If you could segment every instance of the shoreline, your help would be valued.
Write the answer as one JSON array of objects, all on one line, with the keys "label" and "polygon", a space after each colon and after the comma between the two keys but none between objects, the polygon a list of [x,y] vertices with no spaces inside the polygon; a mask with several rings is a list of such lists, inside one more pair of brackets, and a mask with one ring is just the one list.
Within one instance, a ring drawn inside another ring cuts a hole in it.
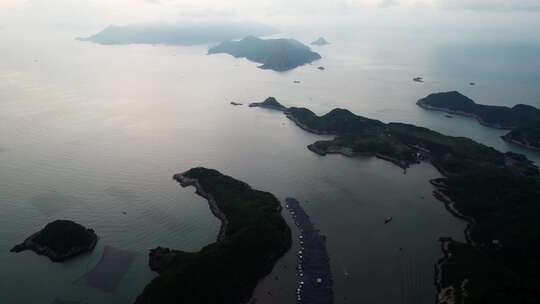
[{"label": "shoreline", "polygon": [[[336,146],[330,146],[325,150],[316,147],[317,142],[314,143],[307,146],[309,150],[319,155],[324,156],[328,154],[339,154],[348,157],[357,157],[361,156],[370,157],[375,157],[392,163],[404,170],[408,169],[411,165],[420,163],[419,161],[412,163],[406,163],[402,162],[397,159],[378,153],[360,152],[356,152],[352,151],[352,148]],[[339,135],[335,132],[323,132],[316,130],[310,128],[303,124],[297,119],[285,111],[284,112],[287,118],[295,123],[299,127],[305,131],[313,134],[325,136],[336,136]]]},{"label": "shoreline", "polygon": [[217,242],[222,241],[225,237],[226,230],[228,226],[229,222],[227,218],[223,212],[219,208],[213,196],[206,192],[202,187],[197,179],[190,178],[186,177],[183,173],[176,174],[172,177],[184,188],[191,186],[195,187],[197,194],[207,200],[209,207],[213,215],[220,220],[221,224],[219,232],[217,238]]},{"label": "shoreline", "polygon": [[509,132],[499,137],[505,142],[519,146],[523,148],[528,149],[535,151],[540,151],[540,147],[531,145],[527,142],[522,142],[511,138],[512,129],[513,130],[519,127],[517,126],[504,126],[497,124],[489,123],[485,121],[479,116],[474,114],[456,110],[449,109],[447,108],[434,106],[426,104],[421,98],[416,104],[420,107],[426,110],[437,111],[457,115],[474,119],[478,122],[483,126],[499,130],[505,130],[509,131]]},{"label": "shoreline", "polygon": [[510,137],[511,132],[502,136],[501,137],[505,142],[516,145],[521,147],[539,152],[540,152],[540,147],[530,145],[529,143],[524,143],[520,141],[518,141]]},{"label": "shoreline", "polygon": [[352,158],[357,157],[373,157],[390,162],[404,170],[410,168],[410,165],[421,163],[419,162],[409,164],[402,162],[394,158],[377,153],[361,152],[355,152],[350,148],[346,147],[334,146],[330,146],[325,149],[317,148],[316,144],[311,144],[307,146],[309,150],[321,156],[325,156],[331,154],[336,154],[341,155]]},{"label": "shoreline", "polygon": [[285,109],[284,113],[287,118],[292,121],[299,127],[304,130],[311,133],[319,135],[337,135],[337,133],[335,132],[323,132],[312,129],[303,124],[289,113]]},{"label": "shoreline", "polygon": [[34,242],[35,238],[41,235],[42,230],[36,232],[27,238],[21,243],[13,247],[9,252],[17,253],[29,250],[34,252],[38,255],[48,257],[51,261],[56,263],[63,262],[83,254],[91,252],[95,247],[99,239],[97,235],[92,229],[88,229],[87,232],[91,233],[92,239],[91,243],[86,246],[82,247],[75,247],[70,249],[67,253],[63,254],[59,254],[49,247]]},{"label": "shoreline", "polygon": [[244,303],[249,301],[258,283],[272,271],[276,263],[290,248],[292,244],[290,228],[281,214],[281,203],[272,193],[254,189],[244,182],[223,174],[216,170],[202,167],[196,167],[184,172],[172,176],[183,187],[194,186],[197,194],[207,199],[211,211],[222,223],[216,241],[206,245],[196,252],[191,252],[159,247],[150,250],[148,263],[151,269],[159,274],[143,290],[134,302],[138,304],[157,303],[219,303],[226,299],[228,303]]},{"label": "shoreline", "polygon": [[500,130],[511,130],[516,127],[503,126],[486,122],[479,116],[474,114],[456,110],[440,107],[433,106],[425,104],[425,102],[421,100],[418,100],[416,104],[420,107],[426,110],[445,112],[445,113],[457,115],[474,119],[482,125],[488,127]]}]

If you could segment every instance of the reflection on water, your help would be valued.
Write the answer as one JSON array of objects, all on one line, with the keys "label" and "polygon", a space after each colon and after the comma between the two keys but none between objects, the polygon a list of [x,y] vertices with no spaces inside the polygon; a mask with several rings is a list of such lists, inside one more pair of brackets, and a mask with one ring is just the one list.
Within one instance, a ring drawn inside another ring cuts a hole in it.
[{"label": "reflection on water", "polygon": [[[319,157],[304,147],[321,138],[300,130],[280,113],[243,106],[232,107],[230,101],[248,102],[274,96],[287,105],[306,106],[321,114],[337,107],[348,108],[357,113],[386,121],[413,122],[451,135],[465,135],[500,149],[525,152],[537,161],[538,155],[506,144],[499,139],[500,131],[488,129],[466,118],[445,119],[443,114],[424,111],[415,106],[415,100],[434,91],[459,90],[480,102],[498,104],[514,104],[510,83],[494,83],[491,75],[478,74],[472,79],[456,79],[454,75],[427,59],[431,49],[396,50],[363,42],[332,39],[334,43],[320,50],[325,58],[316,64],[327,67],[324,73],[309,65],[284,74],[256,69],[254,64],[226,56],[205,56],[205,47],[102,46],[74,41],[71,34],[42,35],[22,41],[21,37],[4,30],[0,67],[0,262],[0,297],[4,303],[71,303],[131,303],[146,283],[154,277],[147,267],[147,251],[156,245],[194,251],[215,240],[219,223],[210,213],[206,202],[190,190],[179,187],[172,179],[172,175],[198,165],[211,167],[250,183],[253,187],[272,192],[281,199],[291,196],[301,200],[316,225],[327,237],[335,283],[336,303],[432,303],[435,292],[432,285],[433,265],[441,255],[436,239],[443,235],[462,239],[464,224],[450,216],[439,202],[432,197],[429,179],[440,175],[428,164],[416,165],[405,173],[391,164],[372,158],[347,159],[341,156]],[[63,264],[55,264],[30,252],[14,254],[8,252],[11,247],[56,218],[72,219],[96,230],[100,238],[96,251]],[[263,280],[255,293],[260,303],[295,303],[294,248],[276,266],[274,273]],[[116,273],[114,287],[106,292],[75,281],[98,267],[108,247],[134,254]],[[530,87],[521,94],[540,103],[538,88]],[[412,76],[425,76],[425,84],[412,83]],[[393,216],[393,222],[384,226],[384,218]],[[468,86],[469,81],[477,82],[477,87]]]}]

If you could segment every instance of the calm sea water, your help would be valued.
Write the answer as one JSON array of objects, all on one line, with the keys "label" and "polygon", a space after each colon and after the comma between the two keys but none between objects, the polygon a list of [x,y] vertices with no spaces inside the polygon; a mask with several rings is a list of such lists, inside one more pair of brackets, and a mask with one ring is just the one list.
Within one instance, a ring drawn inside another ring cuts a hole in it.
[{"label": "calm sea water", "polygon": [[[219,225],[204,200],[173,182],[172,175],[198,165],[215,168],[283,199],[289,195],[300,200],[328,240],[335,280],[336,303],[432,303],[434,299],[433,265],[441,255],[437,241],[440,235],[463,239],[464,223],[452,217],[433,196],[428,180],[440,174],[428,164],[417,165],[406,172],[386,162],[372,158],[349,159],[341,156],[318,157],[304,147],[321,138],[298,129],[279,112],[228,105],[230,101],[247,103],[274,96],[286,105],[305,106],[321,114],[339,106],[378,120],[416,123],[450,135],[466,136],[499,149],[525,153],[537,162],[540,155],[505,144],[499,137],[503,132],[486,128],[467,118],[444,118],[444,114],[425,111],[415,105],[416,100],[434,91],[458,90],[481,103],[512,105],[519,102],[540,106],[539,74],[534,64],[524,64],[537,49],[533,46],[510,45],[495,53],[489,45],[449,44],[408,44],[402,41],[376,43],[376,38],[329,36],[334,44],[318,49],[325,59],[287,73],[258,70],[253,63],[223,55],[205,56],[206,47],[126,46],[102,46],[73,40],[77,33],[50,31],[31,36],[5,28],[0,31],[0,156],[0,294],[1,303],[51,303],[62,300],[90,303],[131,303],[153,275],[146,266],[148,249],[163,246],[194,251],[215,240]],[[64,264],[55,264],[30,252],[14,254],[8,250],[51,220],[60,218],[73,220],[95,229],[101,238],[95,251]],[[113,293],[94,289],[80,279],[99,262],[105,245],[132,252],[136,257]],[[256,290],[260,303],[295,303],[295,247]],[[411,82],[416,75],[425,77],[425,84]],[[304,33],[293,33],[308,42],[312,38]],[[382,223],[387,216],[395,217],[391,225]],[[323,72],[316,69],[319,64],[327,68]]]}]

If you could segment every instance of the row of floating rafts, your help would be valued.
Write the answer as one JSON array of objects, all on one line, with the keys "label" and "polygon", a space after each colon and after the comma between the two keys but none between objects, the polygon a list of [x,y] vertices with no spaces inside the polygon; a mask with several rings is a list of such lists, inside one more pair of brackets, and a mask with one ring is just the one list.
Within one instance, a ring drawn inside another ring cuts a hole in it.
[{"label": "row of floating rafts", "polygon": [[[296,291],[297,299],[297,303],[302,303],[302,291],[305,283],[303,279],[304,275],[303,268],[302,263],[303,265],[304,244],[303,237],[304,239],[303,233],[303,229],[300,228],[300,223],[296,219],[296,215],[294,210],[289,210],[292,216],[295,221],[295,225],[299,228],[300,235],[299,236],[300,249],[298,252],[297,268],[298,276],[298,286]],[[321,284],[324,280],[321,278],[316,278],[316,283]],[[289,205],[287,203],[285,208],[289,209]]]}]

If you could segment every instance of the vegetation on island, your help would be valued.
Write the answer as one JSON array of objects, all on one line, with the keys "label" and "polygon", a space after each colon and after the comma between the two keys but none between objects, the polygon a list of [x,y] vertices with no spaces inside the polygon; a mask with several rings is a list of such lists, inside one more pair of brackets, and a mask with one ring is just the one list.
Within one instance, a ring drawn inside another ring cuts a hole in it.
[{"label": "vegetation on island", "polygon": [[455,91],[451,92],[436,93],[419,100],[417,104],[421,107],[431,110],[443,111],[449,113],[469,116],[475,118],[482,124],[494,128],[512,130],[502,137],[506,141],[529,148],[536,149],[540,149],[540,110],[532,106],[521,104],[516,105],[512,107],[485,105],[477,104],[469,98]]},{"label": "vegetation on island", "polygon": [[[540,212],[540,174],[538,168],[524,156],[510,152],[503,153],[467,138],[447,136],[425,128],[403,123],[385,123],[356,115],[346,110],[336,108],[325,115],[318,116],[306,108],[288,108],[284,113],[299,126],[308,131],[319,134],[335,134],[335,139],[316,142],[307,148],[322,155],[329,153],[340,153],[347,156],[372,155],[388,160],[404,168],[420,161],[427,161],[436,167],[444,177],[431,182],[438,188],[434,193],[437,198],[443,201],[453,214],[468,221],[467,236],[469,243],[448,263],[443,263],[439,288],[441,292],[453,292],[454,297],[474,296],[461,303],[503,303],[487,301],[495,294],[501,294],[500,299],[507,299],[518,292],[524,296],[515,296],[513,303],[537,303],[540,299],[540,293],[530,286],[540,283],[540,223],[536,217]],[[460,256],[476,254],[483,257],[474,260],[474,269],[470,267],[468,257],[461,259]],[[493,281],[506,279],[503,285]],[[481,270],[490,268],[489,276]]]},{"label": "vegetation on island", "polygon": [[524,147],[536,150],[540,150],[540,122],[538,123],[531,123],[523,126],[517,127],[512,130],[507,134],[501,137],[508,142],[514,143]]},{"label": "vegetation on island", "polygon": [[213,54],[226,53],[238,58],[245,58],[254,62],[261,63],[260,69],[269,69],[281,72],[290,70],[295,68],[322,58],[319,54],[312,51],[309,47],[294,39],[261,39],[254,36],[249,36],[239,41],[227,41],[209,49],[208,53]]},{"label": "vegetation on island", "polygon": [[48,224],[41,230],[27,238],[24,242],[12,248],[11,252],[20,252],[26,250],[31,250],[40,255],[45,255],[54,262],[61,262],[69,259],[83,253],[91,251],[95,248],[98,238],[94,231],[72,221],[66,220],[57,220]]},{"label": "vegetation on island", "polygon": [[222,227],[223,232],[217,242],[211,244],[194,253],[160,248],[154,249],[151,253],[150,266],[161,275],[147,285],[135,303],[188,303],[213,304],[217,303],[232,304],[245,303],[250,297],[259,280],[270,273],[275,263],[291,246],[291,231],[281,215],[281,204],[271,193],[255,190],[245,183],[212,169],[194,168],[175,177],[183,186],[194,185],[198,193],[206,198],[219,209],[213,212],[221,212],[226,218],[226,227]]}]

